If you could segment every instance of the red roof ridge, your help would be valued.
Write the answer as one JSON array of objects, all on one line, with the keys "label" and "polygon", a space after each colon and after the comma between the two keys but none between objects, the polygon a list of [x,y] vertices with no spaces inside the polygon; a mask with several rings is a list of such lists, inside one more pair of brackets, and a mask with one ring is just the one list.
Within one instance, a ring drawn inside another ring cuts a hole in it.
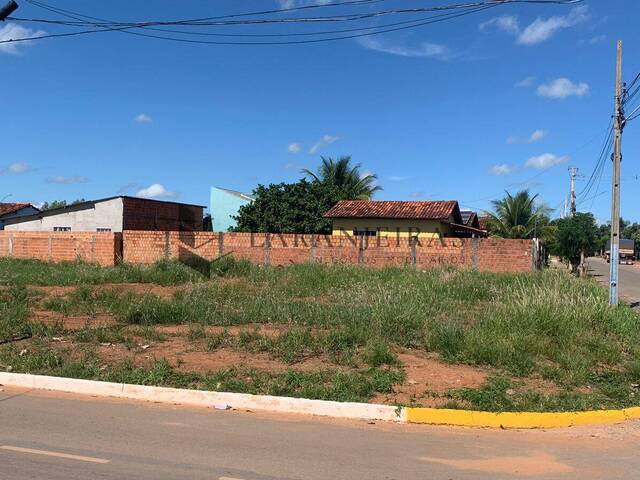
[{"label": "red roof ridge", "polygon": [[23,208],[26,208],[32,206],[32,204],[27,202],[16,202],[12,203],[0,203],[0,215],[5,215],[13,213]]},{"label": "red roof ridge", "polygon": [[378,200],[342,200],[323,215],[327,218],[387,218],[410,219],[425,219],[442,220],[449,219],[452,215],[455,219],[460,216],[458,202],[453,200],[398,201]]}]

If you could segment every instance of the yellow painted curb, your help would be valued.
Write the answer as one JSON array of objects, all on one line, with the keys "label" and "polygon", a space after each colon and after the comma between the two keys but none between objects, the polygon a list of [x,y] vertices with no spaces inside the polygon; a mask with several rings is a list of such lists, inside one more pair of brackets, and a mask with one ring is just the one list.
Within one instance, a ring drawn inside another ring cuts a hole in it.
[{"label": "yellow painted curb", "polygon": [[640,419],[640,407],[636,407],[618,410],[610,410],[575,412],[542,413],[528,412],[513,412],[497,413],[477,411],[427,408],[405,408],[405,418],[408,423],[416,423],[440,425],[519,429],[554,428],[567,427],[583,425],[611,424],[633,419]]}]

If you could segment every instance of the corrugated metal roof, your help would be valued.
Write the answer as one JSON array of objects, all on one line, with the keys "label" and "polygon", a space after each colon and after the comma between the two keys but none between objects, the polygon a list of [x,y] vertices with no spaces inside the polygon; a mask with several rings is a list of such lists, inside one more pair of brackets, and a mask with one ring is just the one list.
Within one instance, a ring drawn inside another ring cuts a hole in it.
[{"label": "corrugated metal roof", "polygon": [[32,205],[29,203],[0,203],[0,216],[14,213],[24,208],[28,208]]},{"label": "corrugated metal roof", "polygon": [[457,201],[366,201],[348,200],[346,201],[340,201],[324,215],[327,218],[382,218],[405,219],[423,219],[444,220],[448,219],[452,216],[456,219],[461,218]]}]

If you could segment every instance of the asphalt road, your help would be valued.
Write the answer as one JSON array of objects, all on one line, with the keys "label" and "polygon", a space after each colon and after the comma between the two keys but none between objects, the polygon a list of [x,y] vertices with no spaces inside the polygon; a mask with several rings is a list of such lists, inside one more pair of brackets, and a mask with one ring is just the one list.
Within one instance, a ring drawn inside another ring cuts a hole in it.
[{"label": "asphalt road", "polygon": [[482,480],[510,478],[571,479],[635,478],[640,468],[637,446],[640,441],[640,423],[632,423],[607,427],[570,429],[558,431],[501,431],[342,421],[294,416],[286,418],[275,415],[158,405],[5,388],[0,394],[0,479],[93,480],[205,479],[210,480],[323,479]]},{"label": "asphalt road", "polygon": [[[619,265],[619,292],[621,296],[630,303],[635,304],[640,303],[640,265]],[[587,264],[589,269],[589,273],[600,281],[608,288],[609,286],[609,272],[610,264],[600,258],[595,257],[587,259]]]}]

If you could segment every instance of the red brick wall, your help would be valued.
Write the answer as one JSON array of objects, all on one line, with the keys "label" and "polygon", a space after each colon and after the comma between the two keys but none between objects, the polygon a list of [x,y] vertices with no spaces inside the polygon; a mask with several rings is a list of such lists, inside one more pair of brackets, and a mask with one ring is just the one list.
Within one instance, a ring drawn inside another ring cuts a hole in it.
[{"label": "red brick wall", "polygon": [[380,267],[390,265],[414,265],[421,269],[445,266],[496,272],[527,272],[533,269],[533,249],[531,240],[481,239],[421,239],[413,246],[408,238],[349,238],[326,235],[268,234],[164,231],[127,231],[121,233],[69,232],[18,232],[0,231],[0,257],[31,258],[54,262],[80,260],[111,266],[120,258],[129,263],[152,263],[163,258],[172,258],[184,261],[195,259],[213,260],[223,254],[229,254],[237,258],[245,258],[255,263],[267,263],[273,265],[286,265],[313,261],[326,264],[341,263]]},{"label": "red brick wall", "polygon": [[140,230],[144,231],[148,230],[169,231],[201,231],[203,223],[203,208],[201,207],[168,202],[161,202],[152,200],[129,197],[123,197],[123,210],[124,230]]},{"label": "red brick wall", "polygon": [[0,231],[0,257],[7,257],[27,259],[36,259],[55,262],[80,260],[93,263],[97,263],[104,266],[113,266],[119,258],[122,238],[120,233],[72,232],[37,232],[15,231]]},{"label": "red brick wall", "polygon": [[443,238],[439,239],[422,239],[413,247],[409,238],[386,238],[352,239],[327,235],[267,234],[198,232],[152,232],[124,231],[123,236],[123,260],[130,263],[151,263],[165,257],[186,260],[193,257],[211,260],[223,254],[230,254],[237,258],[246,258],[255,263],[268,263],[272,265],[284,265],[314,261],[327,264],[334,263],[359,264],[368,266],[407,265],[415,264],[417,268],[424,269],[445,266],[496,272],[527,272],[533,270],[532,241],[528,240]]}]

